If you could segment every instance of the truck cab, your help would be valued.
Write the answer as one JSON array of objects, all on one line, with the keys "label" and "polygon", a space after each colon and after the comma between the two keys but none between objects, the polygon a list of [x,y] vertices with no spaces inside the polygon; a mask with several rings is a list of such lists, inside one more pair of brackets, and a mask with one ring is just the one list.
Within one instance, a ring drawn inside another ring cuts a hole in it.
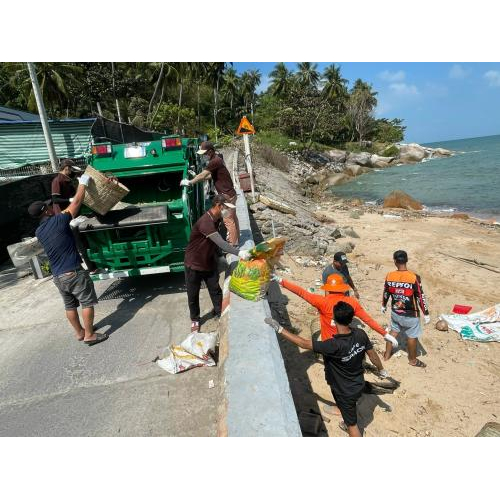
[{"label": "truck cab", "polygon": [[184,271],[184,252],[188,243],[192,226],[205,211],[209,185],[205,183],[198,183],[193,186],[181,187],[179,182],[200,172],[203,167],[204,158],[196,154],[199,144],[197,139],[183,138],[177,135],[169,135],[153,141],[127,144],[98,143],[93,145],[89,164],[106,175],[115,177],[131,191],[104,216],[97,215],[85,207],[81,213],[87,217],[77,228],[79,243],[88,267],[100,269],[91,277],[95,280],[138,275]]}]

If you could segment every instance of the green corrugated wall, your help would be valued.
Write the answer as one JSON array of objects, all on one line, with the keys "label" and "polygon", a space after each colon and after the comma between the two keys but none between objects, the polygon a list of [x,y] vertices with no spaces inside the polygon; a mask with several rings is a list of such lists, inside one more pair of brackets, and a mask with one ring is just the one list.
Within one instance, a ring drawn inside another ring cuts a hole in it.
[{"label": "green corrugated wall", "polygon": [[[49,157],[41,123],[23,122],[13,122],[9,123],[0,123],[0,170],[7,170],[20,167],[27,164],[48,161]],[[57,156],[61,158],[83,156],[89,152],[91,139],[91,129],[95,120],[71,120],[50,122],[50,128]]]}]

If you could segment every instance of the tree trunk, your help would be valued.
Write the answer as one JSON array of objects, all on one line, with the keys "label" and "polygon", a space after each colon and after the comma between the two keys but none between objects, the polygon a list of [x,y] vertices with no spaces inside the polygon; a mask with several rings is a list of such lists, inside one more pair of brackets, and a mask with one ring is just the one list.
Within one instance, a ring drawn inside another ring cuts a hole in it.
[{"label": "tree trunk", "polygon": [[197,85],[197,120],[198,132],[200,132],[201,125],[200,112],[200,83],[198,80]]},{"label": "tree trunk", "polygon": [[162,62],[159,76],[157,81],[155,85],[154,92],[149,104],[147,118],[146,117],[146,122],[148,122],[150,117],[151,112],[153,103],[157,93],[159,85],[162,80],[164,71],[164,63]]},{"label": "tree trunk", "polygon": [[182,103],[182,99],[183,87],[182,80],[179,87],[179,96],[178,107],[179,105],[177,120],[177,128],[179,131],[180,125],[180,115]]}]

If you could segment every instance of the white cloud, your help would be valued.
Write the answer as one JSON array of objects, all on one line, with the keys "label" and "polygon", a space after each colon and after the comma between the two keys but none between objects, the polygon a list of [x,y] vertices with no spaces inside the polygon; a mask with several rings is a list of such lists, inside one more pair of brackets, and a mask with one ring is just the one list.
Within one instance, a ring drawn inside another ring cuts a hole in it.
[{"label": "white cloud", "polygon": [[482,76],[488,81],[488,82],[490,86],[495,87],[500,87],[500,71],[491,70],[487,72]]},{"label": "white cloud", "polygon": [[396,72],[391,72],[387,70],[385,70],[379,74],[379,76],[382,80],[386,81],[393,82],[401,81],[405,79],[405,72],[401,70]]},{"label": "white cloud", "polygon": [[403,83],[393,83],[389,85],[389,87],[394,93],[398,95],[405,96],[419,95],[419,93],[418,89],[415,85],[411,84]]},{"label": "white cloud", "polygon": [[449,73],[449,77],[453,79],[464,79],[469,73],[470,72],[466,70],[459,64],[454,64],[450,70]]}]

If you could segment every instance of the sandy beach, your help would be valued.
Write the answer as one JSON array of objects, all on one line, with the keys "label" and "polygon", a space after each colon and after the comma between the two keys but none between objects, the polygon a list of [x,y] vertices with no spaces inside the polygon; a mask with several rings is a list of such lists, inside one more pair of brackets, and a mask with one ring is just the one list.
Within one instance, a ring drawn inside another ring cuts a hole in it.
[{"label": "sandy beach", "polygon": [[[380,309],[383,284],[386,273],[393,269],[392,254],[395,249],[405,249],[409,255],[408,268],[421,275],[431,314],[431,323],[425,327],[421,342],[423,350],[420,357],[428,366],[423,369],[409,366],[405,351],[384,363],[391,376],[400,382],[400,387],[392,394],[363,396],[358,408],[361,427],[367,436],[475,436],[486,422],[500,420],[500,345],[494,342],[484,343],[463,341],[455,331],[443,332],[436,330],[434,326],[440,314],[451,312],[454,304],[465,304],[473,307],[473,313],[500,302],[500,274],[457,260],[443,254],[485,262],[500,269],[500,228],[467,220],[406,214],[401,217],[386,217],[375,211],[361,212],[359,218],[352,218],[352,210],[338,209],[333,202],[322,202],[322,209],[331,212],[337,226],[351,226],[360,238],[351,238],[356,248],[349,254],[351,275],[360,293],[360,302],[371,315],[384,326],[390,319],[389,313],[382,315]],[[324,379],[323,364],[310,352],[303,351],[280,339],[297,412],[318,409],[331,420],[325,423],[322,435],[347,436],[338,426],[341,417],[328,415],[322,411],[323,403],[333,402],[330,390]],[[288,290],[281,289],[290,302],[286,305],[291,325],[307,338],[317,329],[317,311]],[[282,265],[286,268],[280,274],[306,288],[315,287],[320,294],[316,280],[321,277],[321,267],[305,267],[296,263],[295,257],[284,255]],[[377,350],[382,351],[385,344],[378,333],[366,329]],[[373,375],[367,373],[366,377],[369,381]]]}]

